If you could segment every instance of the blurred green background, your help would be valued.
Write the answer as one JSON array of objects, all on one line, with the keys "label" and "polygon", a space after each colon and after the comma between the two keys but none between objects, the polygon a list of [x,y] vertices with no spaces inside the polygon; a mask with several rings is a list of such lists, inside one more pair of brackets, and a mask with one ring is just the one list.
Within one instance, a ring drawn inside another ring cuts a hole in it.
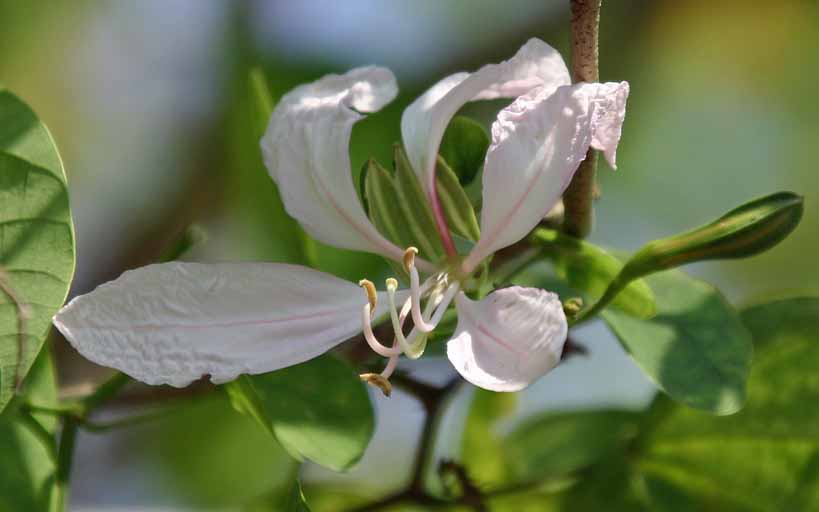
[{"label": "blurred green background", "polygon": [[[415,96],[444,75],[509,57],[529,37],[540,37],[568,55],[568,2],[564,0],[454,1],[412,0],[278,1],[156,0],[132,2],[0,0],[0,81],[30,103],[54,134],[68,173],[78,244],[78,267],[73,293],[83,293],[130,267],[150,262],[188,222],[202,222],[210,232],[210,242],[189,256],[198,260],[283,259],[294,250],[292,224],[273,200],[275,188],[261,165],[247,75],[252,66],[262,66],[277,96],[297,84],[358,65],[379,64],[394,70],[402,92],[391,106],[356,126],[351,150],[355,172],[369,155],[388,163],[391,143],[399,139],[400,112]],[[812,1],[622,1],[604,1],[601,24],[600,72],[602,80],[629,80],[632,89],[615,173],[603,168],[594,242],[630,250],[648,240],[697,226],[752,198],[781,189],[806,195],[805,219],[792,237],[770,252],[747,261],[699,264],[689,270],[719,286],[737,305],[796,291],[819,291],[819,216],[817,210],[819,139],[819,3]],[[251,422],[232,413],[222,399],[201,400],[163,422],[113,435],[80,437],[72,501],[76,510],[169,509],[235,506],[285,483],[295,469],[284,454]],[[593,348],[591,356],[564,364],[523,396],[524,409],[512,422],[543,408],[563,410],[608,405],[643,406],[654,391],[617,344],[599,325],[578,330],[578,338]],[[359,468],[344,477],[307,466],[304,480],[372,492],[401,484],[422,417],[419,405],[401,395],[388,400],[373,395],[380,413],[376,438]],[[324,248],[319,255],[322,268],[354,280],[384,270],[380,260]],[[62,378],[70,385],[94,377],[99,371],[61,347]],[[439,449],[442,454],[455,454],[465,407],[454,404]],[[422,373],[433,381],[447,378],[447,364],[433,360],[425,362]],[[498,103],[468,106],[465,112],[490,124]]]}]

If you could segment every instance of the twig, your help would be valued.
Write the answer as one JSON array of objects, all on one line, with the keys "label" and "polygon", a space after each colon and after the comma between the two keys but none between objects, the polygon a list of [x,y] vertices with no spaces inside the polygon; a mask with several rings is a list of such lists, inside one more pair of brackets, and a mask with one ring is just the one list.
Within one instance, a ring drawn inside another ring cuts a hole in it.
[{"label": "twig", "polygon": [[[601,0],[570,0],[571,10],[572,70],[574,82],[595,82],[599,81],[598,66],[598,37]],[[593,212],[592,201],[596,192],[595,177],[597,162],[597,152],[590,148],[563,196],[565,210],[564,231],[569,234],[578,238],[585,238],[591,230],[593,221]]]}]

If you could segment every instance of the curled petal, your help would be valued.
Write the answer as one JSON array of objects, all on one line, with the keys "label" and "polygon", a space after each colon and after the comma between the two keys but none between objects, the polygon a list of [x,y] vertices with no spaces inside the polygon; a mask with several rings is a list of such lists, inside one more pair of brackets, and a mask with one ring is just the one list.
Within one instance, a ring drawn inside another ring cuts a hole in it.
[{"label": "curled petal", "polygon": [[[243,373],[254,374],[268,372],[308,360],[321,354],[360,331],[360,309],[367,299],[357,286],[334,276],[300,266],[272,263],[239,263],[207,264],[175,262],[148,266],[126,272],[116,280],[102,285],[88,294],[76,297],[54,317],[53,323],[82,355],[96,363],[118,369],[145,383],[184,386],[208,374],[215,383],[226,382]],[[386,313],[386,293],[382,298],[376,314]]]},{"label": "curled petal", "polygon": [[559,200],[590,146],[603,151],[610,164],[614,167],[616,150],[625,113],[625,105],[629,90],[628,82],[614,83],[584,83],[560,87],[556,90],[536,89],[520,97],[508,107],[500,112],[492,127],[492,142],[487,152],[483,175],[483,205],[481,213],[481,237],[464,263],[464,268],[469,270],[490,254],[521,239],[531,231]]},{"label": "curled petal", "polygon": [[297,87],[282,97],[275,109],[261,144],[266,167],[278,186],[287,212],[301,224],[305,231],[318,240],[338,247],[380,254],[399,261],[404,251],[384,238],[370,222],[361,205],[353,184],[349,154],[349,142],[353,125],[364,117],[358,112],[375,112],[391,101],[398,92],[394,75],[388,69],[377,67],[364,67],[352,70],[342,75],[328,75],[315,82]]},{"label": "curled petal", "polygon": [[409,159],[429,195],[434,194],[435,164],[439,146],[444,132],[449,122],[458,110],[469,101],[519,96],[536,87],[541,87],[552,90],[559,86],[571,83],[569,73],[559,53],[547,44],[537,39],[531,39],[510,59],[501,63],[486,65],[474,73],[458,73],[445,78],[420,97],[404,111],[401,122],[402,136]]},{"label": "curled petal", "polygon": [[556,366],[559,361],[568,330],[566,318],[557,295],[540,289],[519,287],[515,286],[494,291],[481,301],[472,301],[461,293],[456,300],[459,322],[453,337],[447,344],[447,355],[456,370],[468,381],[479,387],[494,391],[520,391]]}]

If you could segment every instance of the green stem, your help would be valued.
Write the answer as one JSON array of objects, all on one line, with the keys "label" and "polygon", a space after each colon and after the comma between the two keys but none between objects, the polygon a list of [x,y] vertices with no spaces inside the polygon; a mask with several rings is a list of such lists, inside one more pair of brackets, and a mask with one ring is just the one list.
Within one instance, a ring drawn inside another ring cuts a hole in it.
[{"label": "green stem", "polygon": [[52,432],[50,432],[32,415],[32,411],[25,408],[21,408],[19,414],[19,418],[23,425],[34,435],[35,435],[46,449],[52,461],[55,463],[57,462],[57,447]]},{"label": "green stem", "polygon": [[57,466],[55,478],[55,496],[56,510],[60,512],[66,511],[69,497],[69,484],[74,451],[79,424],[76,419],[69,417],[65,419],[62,432],[60,437],[59,448],[57,455]]},{"label": "green stem", "polygon": [[113,397],[127,385],[132,382],[131,378],[125,374],[120,372],[116,372],[106,381],[100,385],[89,395],[80,400],[82,407],[83,415],[86,415],[92,410]]}]

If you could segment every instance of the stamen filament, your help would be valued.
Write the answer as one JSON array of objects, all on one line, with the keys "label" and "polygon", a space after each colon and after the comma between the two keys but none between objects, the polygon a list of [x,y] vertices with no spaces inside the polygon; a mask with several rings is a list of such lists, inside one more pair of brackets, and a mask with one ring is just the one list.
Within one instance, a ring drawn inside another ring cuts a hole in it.
[{"label": "stamen filament", "polygon": [[371,321],[372,321],[370,304],[369,302],[362,307],[362,324],[364,337],[372,350],[383,357],[391,357],[400,354],[402,351],[400,347],[389,348],[378,341],[373,332]]},{"label": "stamen filament", "polygon": [[411,285],[411,314],[416,328],[422,332],[426,333],[430,332],[434,329],[434,325],[425,321],[422,316],[420,306],[421,297],[420,284],[420,278],[417,270],[413,265],[409,269]]}]

